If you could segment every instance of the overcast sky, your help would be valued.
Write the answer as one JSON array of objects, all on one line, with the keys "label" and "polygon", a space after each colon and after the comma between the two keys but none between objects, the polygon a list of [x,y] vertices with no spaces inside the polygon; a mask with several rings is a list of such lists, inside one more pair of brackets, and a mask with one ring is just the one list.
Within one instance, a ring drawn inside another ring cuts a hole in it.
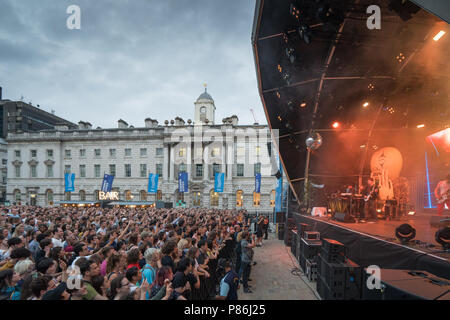
[{"label": "overcast sky", "polygon": [[[94,127],[111,128],[117,126],[117,120],[121,118],[136,127],[143,127],[145,117],[157,119],[161,123],[179,116],[186,120],[194,118],[194,102],[204,90],[203,84],[208,83],[208,91],[216,102],[216,123],[221,123],[222,118],[236,114],[241,125],[254,123],[250,108],[254,108],[258,122],[267,124],[257,89],[256,75],[251,44],[251,35],[254,12],[255,0],[31,0],[0,0],[0,84],[3,88],[3,99],[18,100],[23,96],[25,102],[31,102],[47,111],[54,109],[57,115],[73,122],[90,121]],[[73,3],[81,7],[81,30],[70,30],[66,27],[67,7]]]}]

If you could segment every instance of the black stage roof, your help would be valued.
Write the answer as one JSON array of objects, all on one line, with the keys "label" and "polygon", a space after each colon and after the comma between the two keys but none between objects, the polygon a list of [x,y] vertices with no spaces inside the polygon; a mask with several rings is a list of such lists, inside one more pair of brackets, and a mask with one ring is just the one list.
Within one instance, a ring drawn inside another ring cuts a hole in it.
[{"label": "black stage roof", "polygon": [[[423,169],[422,164],[408,155],[416,153],[423,160],[423,141],[427,135],[444,129],[450,125],[450,66],[450,30],[448,23],[408,1],[370,0],[305,0],[301,1],[275,0],[257,0],[252,38],[259,90],[269,125],[273,129],[279,129],[279,149],[284,168],[296,196],[301,196],[305,176],[329,177],[356,176],[370,173],[367,161],[376,148],[390,145],[403,148],[402,152],[411,175]],[[305,143],[306,136],[313,130],[319,132],[323,139],[323,145],[311,154],[308,175],[305,171],[308,152]],[[367,19],[371,14],[365,12],[370,5],[377,5],[381,10],[381,29],[370,30],[367,26]],[[434,42],[433,37],[442,30],[447,32],[440,40]],[[443,8],[428,8],[435,13]],[[331,127],[334,122],[340,123],[338,128]],[[424,124],[425,128],[417,129],[418,124]],[[448,17],[448,12],[444,12],[441,17]],[[292,14],[292,10],[297,13],[298,19]]]}]

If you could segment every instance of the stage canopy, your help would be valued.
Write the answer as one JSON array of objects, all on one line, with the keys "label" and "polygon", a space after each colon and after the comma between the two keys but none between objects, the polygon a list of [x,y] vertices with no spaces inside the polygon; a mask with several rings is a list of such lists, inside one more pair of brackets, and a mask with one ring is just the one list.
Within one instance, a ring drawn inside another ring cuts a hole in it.
[{"label": "stage canopy", "polygon": [[[257,0],[252,40],[260,94],[270,128],[278,130],[280,155],[288,179],[295,195],[301,202],[305,188],[305,181],[335,186],[340,183],[351,184],[372,173],[374,156],[379,163],[399,150],[403,164],[393,178],[418,177],[417,188],[426,175],[426,156],[430,157],[426,137],[450,127],[450,89],[450,29],[447,23],[435,15],[442,7],[433,7],[433,14],[408,1],[370,0],[305,0],[301,1],[275,0]],[[323,143],[317,150],[307,151],[305,140],[312,131],[322,135]],[[367,8],[374,5],[380,7],[380,29],[368,29],[368,20],[376,11],[367,12]],[[437,177],[448,170],[448,153],[439,153],[445,157],[434,173]]]}]

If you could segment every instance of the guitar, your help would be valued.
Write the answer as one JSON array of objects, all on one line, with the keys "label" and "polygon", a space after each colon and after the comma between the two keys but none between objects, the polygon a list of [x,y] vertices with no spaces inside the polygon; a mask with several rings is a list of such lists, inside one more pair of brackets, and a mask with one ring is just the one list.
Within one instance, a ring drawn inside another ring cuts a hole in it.
[{"label": "guitar", "polygon": [[373,195],[373,194],[375,190],[376,184],[374,184],[372,188],[372,189],[368,195],[364,197],[364,201],[366,202],[370,200]]},{"label": "guitar", "polygon": [[446,200],[450,198],[450,189],[448,189],[446,194],[442,195],[440,199],[437,199],[437,203],[440,204],[444,203]]}]

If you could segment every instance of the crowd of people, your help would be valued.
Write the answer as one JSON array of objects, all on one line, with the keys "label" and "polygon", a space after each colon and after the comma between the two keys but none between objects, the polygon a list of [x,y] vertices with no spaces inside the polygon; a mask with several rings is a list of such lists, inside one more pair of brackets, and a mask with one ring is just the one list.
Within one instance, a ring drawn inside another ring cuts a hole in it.
[{"label": "crowd of people", "polygon": [[214,299],[237,300],[240,287],[247,293],[252,293],[249,283],[255,247],[262,245],[263,237],[267,238],[269,223],[267,216],[253,216],[242,210],[127,208],[100,208],[11,206],[1,208],[0,229],[0,300],[205,300]]}]

